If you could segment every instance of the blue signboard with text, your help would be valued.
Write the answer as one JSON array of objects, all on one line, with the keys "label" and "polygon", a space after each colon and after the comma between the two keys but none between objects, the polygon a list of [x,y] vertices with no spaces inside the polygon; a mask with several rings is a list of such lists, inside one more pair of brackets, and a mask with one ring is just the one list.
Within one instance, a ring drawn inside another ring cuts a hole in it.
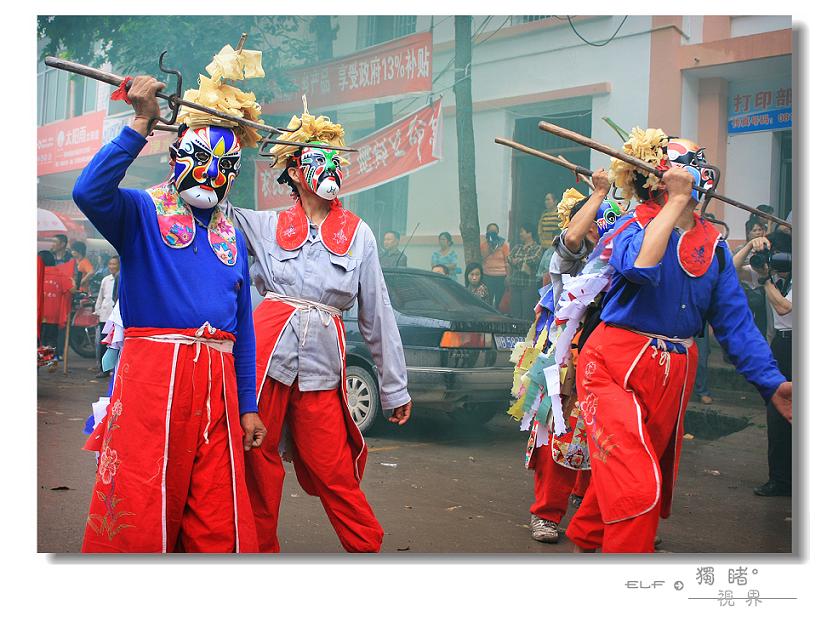
[{"label": "blue signboard with text", "polygon": [[753,80],[735,81],[729,83],[728,112],[728,134],[762,131],[771,131],[792,128],[792,93],[790,76],[780,76],[776,78],[762,78]]}]

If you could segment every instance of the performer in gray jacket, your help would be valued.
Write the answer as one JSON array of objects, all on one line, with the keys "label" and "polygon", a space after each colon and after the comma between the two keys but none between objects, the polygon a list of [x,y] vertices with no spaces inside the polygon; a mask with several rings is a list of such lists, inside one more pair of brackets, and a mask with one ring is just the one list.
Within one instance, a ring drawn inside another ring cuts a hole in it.
[{"label": "performer in gray jacket", "polygon": [[[393,411],[390,421],[403,425],[410,417],[411,401],[407,391],[407,374],[401,340],[379,262],[377,243],[369,227],[359,217],[343,208],[337,196],[341,185],[341,157],[331,149],[278,145],[273,149],[274,165],[285,167],[279,181],[290,185],[297,203],[283,212],[260,212],[225,206],[233,222],[243,231],[252,257],[251,280],[266,298],[253,314],[257,345],[257,393],[259,412],[269,432],[258,455],[247,461],[247,480],[262,552],[279,552],[277,526],[284,476],[280,450],[293,462],[299,482],[307,493],[318,496],[344,548],[350,552],[379,552],[384,533],[359,486],[367,458],[367,447],[348,409],[345,382],[345,338],[342,311],[358,304],[358,326],[378,368],[381,408]],[[298,131],[283,134],[280,139],[343,146],[344,129],[325,117],[314,117],[305,111]],[[289,127],[300,125],[295,116]]]}]

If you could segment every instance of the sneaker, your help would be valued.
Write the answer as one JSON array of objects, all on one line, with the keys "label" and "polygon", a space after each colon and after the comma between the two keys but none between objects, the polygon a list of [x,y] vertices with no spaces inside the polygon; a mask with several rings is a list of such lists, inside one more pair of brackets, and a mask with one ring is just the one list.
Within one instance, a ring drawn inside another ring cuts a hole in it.
[{"label": "sneaker", "polygon": [[583,498],[582,496],[574,495],[576,494],[571,494],[569,500],[570,500],[570,504],[575,508],[579,508],[582,502]]},{"label": "sneaker", "polygon": [[754,488],[753,491],[755,495],[768,497],[771,496],[791,496],[791,486],[787,484],[784,484],[774,480],[770,480],[761,486]]},{"label": "sneaker", "polygon": [[532,538],[537,541],[547,543],[557,543],[559,538],[558,524],[552,521],[544,519],[536,515],[532,514],[530,524]]},{"label": "sneaker", "polygon": [[700,399],[701,402],[706,405],[709,405],[713,403],[713,399],[711,396],[707,395],[703,395]]}]

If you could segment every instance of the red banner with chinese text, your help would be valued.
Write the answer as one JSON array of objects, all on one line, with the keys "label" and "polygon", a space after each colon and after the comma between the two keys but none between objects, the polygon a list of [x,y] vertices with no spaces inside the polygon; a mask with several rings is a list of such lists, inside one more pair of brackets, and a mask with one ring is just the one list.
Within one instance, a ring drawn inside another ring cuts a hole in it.
[{"label": "red banner with chinese text", "polygon": [[38,127],[37,140],[37,172],[38,176],[64,172],[82,168],[102,146],[102,133],[105,111],[99,111]]},{"label": "red banner with chinese text", "polygon": [[[431,106],[427,106],[356,142],[351,147],[358,149],[358,153],[342,153],[351,163],[343,169],[344,173],[342,197],[372,188],[412,173],[440,160],[442,156],[442,140],[443,132],[440,99]],[[260,210],[284,208],[292,205],[294,201],[290,197],[290,187],[286,184],[278,184],[277,179],[283,171],[271,168],[269,160],[256,160],[256,208]]]},{"label": "red banner with chinese text", "polygon": [[300,114],[302,109],[301,95],[306,94],[311,111],[357,102],[376,101],[405,94],[430,92],[432,87],[432,36],[430,32],[424,32],[397,39],[327,63],[297,69],[290,72],[290,77],[297,89],[277,96],[275,100],[261,106],[264,114]]}]

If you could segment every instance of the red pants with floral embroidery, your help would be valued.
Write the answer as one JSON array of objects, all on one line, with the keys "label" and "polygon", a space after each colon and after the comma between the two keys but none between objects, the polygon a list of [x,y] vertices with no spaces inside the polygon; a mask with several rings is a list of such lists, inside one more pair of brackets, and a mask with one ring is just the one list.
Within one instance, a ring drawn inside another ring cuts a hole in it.
[{"label": "red pants with floral embroidery", "polygon": [[667,518],[670,512],[673,488],[676,479],[683,433],[683,418],[694,382],[697,359],[697,347],[693,345],[684,353],[660,351],[650,344],[650,338],[616,327],[600,324],[591,335],[579,357],[577,369],[577,391],[587,430],[592,472],[591,484],[581,505],[566,530],[567,537],[583,549],[601,548],[603,552],[652,552],[659,518]]},{"label": "red pants with floral embroidery", "polygon": [[268,431],[259,453],[247,453],[247,473],[248,485],[257,527],[261,552],[280,552],[277,534],[279,510],[285,472],[279,453],[281,431],[285,425],[290,438],[289,445],[298,480],[306,492],[318,496],[343,547],[349,552],[379,552],[384,533],[361,489],[356,466],[348,440],[347,419],[353,420],[345,409],[339,389],[301,392],[296,383],[289,387],[268,377],[264,381],[259,403],[260,415]]},{"label": "red pants with floral embroidery", "polygon": [[168,329],[128,328],[107,415],[95,430],[84,448],[101,452],[82,549],[88,553],[228,552],[258,552],[254,521],[245,482],[242,440],[232,348],[232,335],[216,329],[212,335],[207,329],[196,339],[196,329]]},{"label": "red pants with floral embroidery", "polygon": [[565,514],[568,507],[570,493],[583,498],[590,480],[590,470],[575,470],[562,466],[553,460],[551,443],[534,449],[534,486],[535,500],[530,509],[531,513],[545,519],[559,524]]}]

